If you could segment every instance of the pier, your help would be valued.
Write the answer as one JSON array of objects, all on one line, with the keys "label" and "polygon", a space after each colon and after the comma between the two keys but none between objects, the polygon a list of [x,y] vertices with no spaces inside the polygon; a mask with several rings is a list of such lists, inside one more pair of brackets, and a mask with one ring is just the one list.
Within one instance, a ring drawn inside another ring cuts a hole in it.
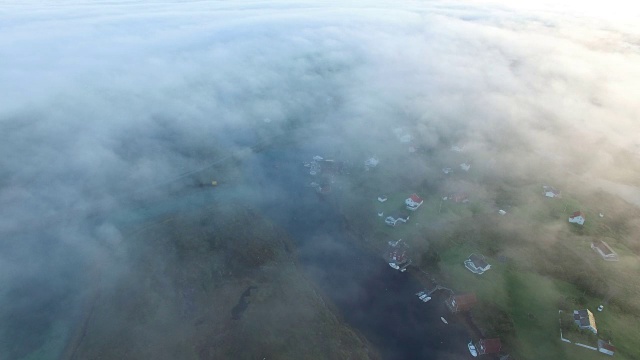
[{"label": "pier", "polygon": [[454,294],[453,290],[450,289],[446,287],[440,285],[436,285],[433,289],[425,291],[425,293],[429,296],[430,296],[435,292],[439,290],[445,290],[450,292],[450,294]]}]

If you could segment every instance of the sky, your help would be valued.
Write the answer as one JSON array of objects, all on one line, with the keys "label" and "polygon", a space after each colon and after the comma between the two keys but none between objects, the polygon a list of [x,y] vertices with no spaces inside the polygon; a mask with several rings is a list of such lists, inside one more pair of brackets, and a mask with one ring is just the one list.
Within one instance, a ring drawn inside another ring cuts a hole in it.
[{"label": "sky", "polygon": [[[71,303],[82,298],[83,276],[75,273],[84,264],[96,261],[110,262],[123,237],[116,226],[104,217],[131,206],[133,200],[159,195],[158,186],[176,180],[229,154],[244,154],[264,136],[295,136],[321,148],[347,147],[355,159],[375,152],[383,158],[386,149],[375,146],[400,126],[414,127],[416,143],[431,150],[462,142],[481,160],[512,172],[565,168],[583,177],[637,186],[637,158],[640,154],[640,7],[623,0],[582,2],[444,1],[297,2],[137,1],[4,1],[0,8],[0,176],[0,235],[0,290],[3,316],[54,305],[64,296]],[[635,161],[619,163],[621,154]],[[417,173],[432,171],[427,165]]]}]

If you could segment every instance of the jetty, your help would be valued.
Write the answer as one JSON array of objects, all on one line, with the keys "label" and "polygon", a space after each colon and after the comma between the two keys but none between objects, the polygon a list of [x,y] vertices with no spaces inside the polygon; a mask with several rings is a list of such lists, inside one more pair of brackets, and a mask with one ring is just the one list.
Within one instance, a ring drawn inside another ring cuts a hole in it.
[{"label": "jetty", "polygon": [[451,295],[452,294],[454,293],[453,290],[450,289],[446,287],[440,285],[436,285],[435,287],[430,290],[425,290],[425,293],[429,296],[430,296],[435,292],[439,290],[442,290],[449,291]]}]

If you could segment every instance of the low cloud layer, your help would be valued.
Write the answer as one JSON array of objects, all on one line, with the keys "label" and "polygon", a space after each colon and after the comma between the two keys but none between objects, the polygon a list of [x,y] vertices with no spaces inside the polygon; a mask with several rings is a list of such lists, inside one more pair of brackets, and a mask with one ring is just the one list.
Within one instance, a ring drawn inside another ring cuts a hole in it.
[{"label": "low cloud layer", "polygon": [[[550,177],[568,171],[577,176],[636,185],[640,151],[640,102],[640,29],[627,12],[608,12],[600,18],[591,7],[574,17],[575,7],[547,8],[500,3],[418,2],[345,5],[340,2],[305,5],[281,2],[271,4],[202,2],[171,3],[70,1],[59,3],[9,3],[0,14],[0,154],[0,208],[4,209],[0,222],[0,290],[4,319],[52,306],[62,312],[61,301],[80,302],[87,279],[74,271],[94,261],[112,262],[122,244],[122,234],[109,218],[142,201],[161,196],[169,185],[228,156],[246,160],[251,147],[279,139],[294,139],[309,148],[329,152],[339,148],[343,157],[360,161],[373,154],[390,163],[399,152],[393,128],[411,128],[414,144],[442,159],[453,145],[464,144],[476,163],[491,164],[482,171],[495,175],[549,172]],[[430,164],[421,164],[409,171],[427,177],[441,170]]]}]

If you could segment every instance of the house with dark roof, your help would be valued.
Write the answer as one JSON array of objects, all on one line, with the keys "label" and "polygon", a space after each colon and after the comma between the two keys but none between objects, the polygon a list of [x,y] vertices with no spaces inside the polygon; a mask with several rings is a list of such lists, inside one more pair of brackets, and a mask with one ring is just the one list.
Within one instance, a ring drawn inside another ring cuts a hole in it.
[{"label": "house with dark roof", "polygon": [[605,354],[612,356],[615,354],[616,348],[609,342],[607,342],[601,339],[598,339],[598,351]]},{"label": "house with dark roof", "polygon": [[584,213],[583,213],[580,211],[575,211],[569,218],[569,222],[571,223],[575,223],[581,225],[583,225],[586,219],[585,218]]},{"label": "house with dark roof", "polygon": [[423,199],[418,196],[417,194],[413,193],[405,201],[406,208],[411,211],[414,211],[418,209],[423,203]]},{"label": "house with dark roof", "polygon": [[543,186],[543,192],[546,197],[553,198],[560,198],[561,196],[561,192],[558,190],[550,186]]},{"label": "house with dark roof", "polygon": [[591,247],[594,251],[600,255],[604,260],[609,261],[619,261],[618,256],[616,252],[605,242],[600,240],[595,240],[597,241],[592,242]]},{"label": "house with dark roof", "polygon": [[575,323],[577,324],[580,329],[587,329],[597,335],[597,329],[595,319],[593,313],[586,309],[581,310],[574,310],[573,314]]},{"label": "house with dark roof", "polygon": [[401,239],[396,241],[389,241],[388,244],[387,250],[384,255],[385,259],[391,268],[404,272],[409,265],[411,264],[411,260],[408,255],[408,246]]},{"label": "house with dark roof", "polygon": [[470,271],[477,274],[482,274],[486,271],[490,269],[491,265],[486,262],[484,256],[475,254],[471,254],[468,259],[464,261],[465,267]]},{"label": "house with dark roof", "polygon": [[500,352],[501,348],[501,342],[499,338],[492,339],[483,339],[478,342],[476,346],[477,351],[479,355],[492,354],[496,354]]},{"label": "house with dark roof", "polygon": [[475,293],[468,293],[466,294],[454,295],[452,294],[445,302],[450,311],[454,313],[465,311],[469,311],[477,303],[477,299]]}]

